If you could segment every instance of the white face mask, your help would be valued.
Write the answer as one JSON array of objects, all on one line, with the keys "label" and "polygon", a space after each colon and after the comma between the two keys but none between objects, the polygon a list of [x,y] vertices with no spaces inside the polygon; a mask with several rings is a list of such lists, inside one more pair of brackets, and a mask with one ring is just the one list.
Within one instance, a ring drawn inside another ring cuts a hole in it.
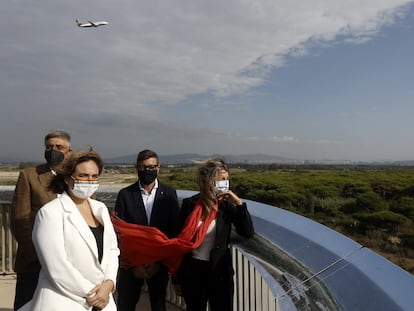
[{"label": "white face mask", "polygon": [[215,181],[216,193],[218,194],[224,191],[228,191],[229,189],[229,180],[217,180],[219,181]]},{"label": "white face mask", "polygon": [[99,187],[99,181],[89,180],[82,180],[76,179],[72,177],[74,181],[74,186],[72,190],[71,188],[71,191],[75,196],[79,198],[86,199],[92,196]]}]

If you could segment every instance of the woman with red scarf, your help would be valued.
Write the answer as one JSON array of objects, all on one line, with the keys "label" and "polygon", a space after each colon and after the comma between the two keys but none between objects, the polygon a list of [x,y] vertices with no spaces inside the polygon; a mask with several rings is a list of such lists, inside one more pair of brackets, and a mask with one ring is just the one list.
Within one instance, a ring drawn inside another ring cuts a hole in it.
[{"label": "woman with red scarf", "polygon": [[233,311],[233,291],[234,293],[232,259],[229,245],[231,229],[233,224],[238,234],[247,237],[253,236],[254,232],[251,218],[245,203],[234,193],[229,188],[229,169],[222,159],[212,159],[207,161],[198,168],[197,175],[197,180],[200,192],[194,196],[183,200],[179,218],[181,226],[185,228],[189,218],[195,208],[201,204],[202,213],[198,225],[208,225],[204,237],[199,246],[184,256],[176,276],[177,283],[176,288],[183,295],[188,311],[205,311],[208,303],[211,311]]}]

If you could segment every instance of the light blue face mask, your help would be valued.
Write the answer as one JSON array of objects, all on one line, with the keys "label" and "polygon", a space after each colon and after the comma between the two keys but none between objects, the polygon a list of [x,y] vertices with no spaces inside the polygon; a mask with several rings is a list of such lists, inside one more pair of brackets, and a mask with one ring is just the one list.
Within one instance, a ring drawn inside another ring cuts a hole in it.
[{"label": "light blue face mask", "polygon": [[229,180],[217,180],[219,181],[215,181],[216,193],[216,194],[220,194],[221,192],[228,191],[229,189]]}]

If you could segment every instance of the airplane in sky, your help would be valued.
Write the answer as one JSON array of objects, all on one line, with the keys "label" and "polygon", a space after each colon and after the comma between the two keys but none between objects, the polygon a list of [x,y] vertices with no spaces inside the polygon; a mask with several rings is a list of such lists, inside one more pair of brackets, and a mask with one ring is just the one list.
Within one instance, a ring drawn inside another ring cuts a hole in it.
[{"label": "airplane in sky", "polygon": [[98,21],[96,22],[88,21],[88,23],[80,23],[77,19],[76,21],[76,25],[77,23],[78,27],[84,27],[82,28],[89,27],[97,27],[101,26],[106,25],[109,23],[105,21]]}]

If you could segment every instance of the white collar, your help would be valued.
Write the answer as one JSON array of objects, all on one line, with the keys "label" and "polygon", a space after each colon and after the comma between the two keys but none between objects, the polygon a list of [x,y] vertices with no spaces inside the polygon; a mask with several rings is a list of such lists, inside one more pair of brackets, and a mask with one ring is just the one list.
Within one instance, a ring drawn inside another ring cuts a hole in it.
[{"label": "white collar", "polygon": [[[158,182],[157,178],[155,179],[155,183],[153,187],[154,188],[152,188],[150,193],[152,193],[152,189],[153,190],[158,188]],[[139,181],[138,182],[139,188],[141,192],[145,192],[146,194],[146,191]]]}]

